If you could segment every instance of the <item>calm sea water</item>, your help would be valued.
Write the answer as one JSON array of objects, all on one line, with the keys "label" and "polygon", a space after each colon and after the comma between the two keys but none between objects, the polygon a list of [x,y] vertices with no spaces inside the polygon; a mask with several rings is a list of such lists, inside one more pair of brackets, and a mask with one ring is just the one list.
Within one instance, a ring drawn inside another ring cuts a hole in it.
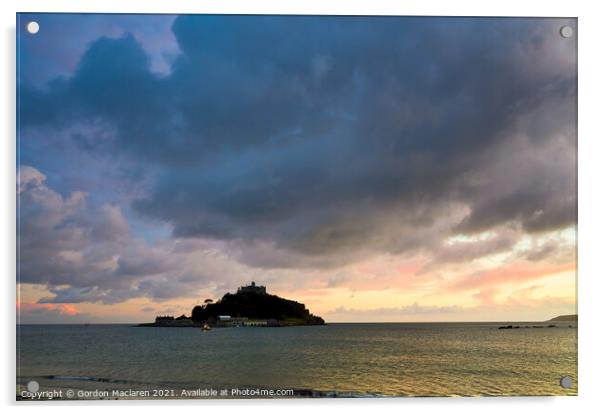
[{"label": "calm sea water", "polygon": [[[54,388],[92,390],[173,388],[177,389],[230,388],[294,389],[298,395],[328,396],[535,395],[574,395],[577,391],[577,328],[558,322],[556,328],[499,330],[500,323],[386,324],[373,323],[279,328],[222,328],[207,332],[194,328],[143,328],[124,325],[18,325],[17,368],[18,389],[33,379],[40,384],[41,390]],[[567,390],[558,385],[562,375],[569,375],[576,380],[574,386]],[[533,324],[521,322],[521,326]]]}]

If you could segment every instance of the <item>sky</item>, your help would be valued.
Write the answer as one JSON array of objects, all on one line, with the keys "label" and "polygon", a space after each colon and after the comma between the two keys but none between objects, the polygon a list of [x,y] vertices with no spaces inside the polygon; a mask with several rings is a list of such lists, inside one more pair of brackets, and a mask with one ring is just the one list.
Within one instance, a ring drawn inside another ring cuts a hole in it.
[{"label": "sky", "polygon": [[[577,87],[576,36],[564,38],[558,33],[564,24],[576,28],[576,19],[388,17],[55,14],[20,14],[18,21],[18,143],[17,309],[19,323],[103,323],[152,321],[156,314],[189,314],[193,306],[254,281],[275,294],[302,302],[328,322],[535,321],[576,312],[577,153],[576,108]],[[33,19],[41,25],[37,35],[26,33],[25,25]]]}]

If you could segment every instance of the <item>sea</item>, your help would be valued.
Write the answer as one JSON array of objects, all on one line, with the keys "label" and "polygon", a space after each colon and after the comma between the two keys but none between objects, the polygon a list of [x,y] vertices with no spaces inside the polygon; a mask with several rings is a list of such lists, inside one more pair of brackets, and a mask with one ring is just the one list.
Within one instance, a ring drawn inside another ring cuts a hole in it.
[{"label": "sea", "polygon": [[[158,328],[129,325],[17,325],[17,399],[119,399],[348,397],[470,396],[540,396],[577,394],[577,323],[554,323],[554,328],[540,322],[499,322],[495,323],[331,323],[326,325],[272,328],[245,327],[217,328],[207,332],[197,328]],[[569,376],[572,381],[568,389],[560,385],[560,378]],[[497,329],[508,324],[521,327],[517,329]]]}]

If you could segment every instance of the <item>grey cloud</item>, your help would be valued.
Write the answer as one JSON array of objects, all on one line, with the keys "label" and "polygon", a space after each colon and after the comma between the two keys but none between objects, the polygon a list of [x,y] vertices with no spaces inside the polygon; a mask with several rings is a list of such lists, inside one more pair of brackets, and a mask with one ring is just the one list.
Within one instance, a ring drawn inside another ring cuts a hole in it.
[{"label": "grey cloud", "polygon": [[525,258],[530,261],[538,261],[544,259],[548,257],[555,252],[558,248],[557,244],[552,243],[548,243],[543,246],[535,250],[528,252]]},{"label": "grey cloud", "polygon": [[575,244],[567,241],[555,239],[541,241],[522,252],[522,257],[530,262],[547,261],[554,263],[568,263],[577,259],[577,249]]},{"label": "grey cloud", "polygon": [[114,303],[122,301],[129,297],[116,295],[114,291],[108,290],[102,290],[97,287],[77,287],[70,286],[66,287],[61,287],[49,288],[49,292],[55,296],[41,298],[38,303],[44,304],[53,303],[72,303],[93,302]]},{"label": "grey cloud", "polygon": [[[375,251],[397,253],[423,249],[437,252],[439,241],[456,233],[475,233],[511,225],[533,233],[566,227],[576,223],[575,145],[576,50],[574,40],[560,39],[557,28],[565,19],[349,18],[260,16],[180,16],[172,26],[181,52],[167,77],[152,74],[148,58],[134,36],[96,40],[84,55],[72,77],[55,81],[45,92],[23,85],[22,107],[24,130],[51,125],[59,129],[75,121],[107,121],[116,132],[112,150],[122,152],[141,165],[152,165],[154,182],[149,192],[132,204],[138,213],[171,224],[174,238],[211,238],[236,244],[243,262],[267,267],[312,265],[335,266]],[[257,259],[252,253],[260,249],[265,253]]]},{"label": "grey cloud", "polygon": [[455,241],[450,244],[444,244],[438,247],[431,261],[422,268],[420,273],[431,271],[439,266],[451,263],[463,263],[468,262],[495,254],[511,251],[520,238],[520,232],[511,229],[503,228],[497,231],[485,239],[480,239],[464,241]]},{"label": "grey cloud", "polygon": [[112,205],[88,205],[86,194],[75,192],[68,196],[61,195],[47,185],[45,176],[33,167],[21,166],[19,174],[18,282],[44,285],[53,296],[42,298],[39,303],[50,304],[92,302],[115,303],[138,297],[146,297],[156,301],[161,301],[177,297],[194,296],[195,292],[214,287],[216,278],[230,287],[235,286],[246,271],[245,267],[231,260],[209,242],[197,240],[167,241],[152,246],[141,240],[134,238],[119,208]]}]

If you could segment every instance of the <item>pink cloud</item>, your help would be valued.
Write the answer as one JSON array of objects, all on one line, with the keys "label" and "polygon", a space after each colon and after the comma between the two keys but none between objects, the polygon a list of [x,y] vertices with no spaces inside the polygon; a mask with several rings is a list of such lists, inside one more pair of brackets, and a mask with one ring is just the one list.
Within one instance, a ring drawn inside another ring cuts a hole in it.
[{"label": "pink cloud", "polygon": [[513,282],[522,282],[542,278],[551,275],[569,271],[576,271],[576,263],[572,262],[559,265],[540,265],[520,262],[491,270],[473,273],[461,278],[450,285],[450,289],[465,290],[484,287],[489,288],[495,286]]},{"label": "pink cloud", "polygon": [[62,315],[73,316],[80,315],[81,313],[77,307],[72,304],[67,304],[63,303],[59,304],[45,303],[26,302],[22,303],[19,301],[17,301],[17,312],[38,313],[48,313],[46,312],[57,313]]}]

